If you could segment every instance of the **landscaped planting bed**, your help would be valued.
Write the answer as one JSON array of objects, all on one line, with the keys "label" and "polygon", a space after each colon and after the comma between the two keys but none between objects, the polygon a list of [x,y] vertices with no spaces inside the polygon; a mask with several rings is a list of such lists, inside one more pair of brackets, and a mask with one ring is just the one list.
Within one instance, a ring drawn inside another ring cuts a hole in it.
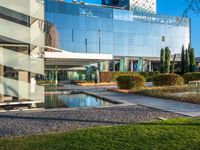
[{"label": "landscaped planting bed", "polygon": [[200,72],[195,72],[191,73],[185,73],[183,76],[185,83],[188,84],[190,80],[191,81],[195,81],[200,80]]},{"label": "landscaped planting bed", "polygon": [[192,89],[187,85],[182,85],[184,86],[173,86],[155,87],[150,87],[136,88],[129,90],[123,90],[114,88],[112,89],[108,89],[111,91],[124,93],[135,94],[146,96],[154,97],[159,98],[169,99],[178,101],[192,103],[196,104],[200,104],[200,93],[196,93],[190,90]]},{"label": "landscaped planting bed", "polygon": [[171,73],[172,74],[160,74],[155,76],[153,80],[153,85],[156,86],[180,86],[184,84],[184,79],[179,75]]}]

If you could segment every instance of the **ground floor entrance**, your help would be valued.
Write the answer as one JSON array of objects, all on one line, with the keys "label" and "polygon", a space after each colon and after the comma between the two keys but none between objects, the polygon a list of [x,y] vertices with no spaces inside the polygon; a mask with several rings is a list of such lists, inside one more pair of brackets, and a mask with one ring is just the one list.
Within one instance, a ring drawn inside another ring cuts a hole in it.
[{"label": "ground floor entrance", "polygon": [[39,80],[56,81],[54,82],[61,81],[66,81],[71,80],[69,81],[80,80],[95,80],[97,77],[97,69],[99,73],[100,72],[110,71],[123,72],[127,72],[125,71],[132,72],[147,72],[158,71],[160,67],[159,61],[138,60],[131,60],[124,58],[120,58],[122,59],[108,60],[104,61],[100,61],[96,63],[91,64],[83,65],[79,67],[70,67],[62,65],[55,65],[51,64],[51,65],[46,64],[45,67],[45,75],[39,78]]}]

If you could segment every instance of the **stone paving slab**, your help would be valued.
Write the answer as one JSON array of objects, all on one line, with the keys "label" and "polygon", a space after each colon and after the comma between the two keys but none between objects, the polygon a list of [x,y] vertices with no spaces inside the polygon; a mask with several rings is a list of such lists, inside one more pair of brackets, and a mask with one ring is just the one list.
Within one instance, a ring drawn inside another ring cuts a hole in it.
[{"label": "stone paving slab", "polygon": [[90,91],[90,93],[91,93],[102,96],[102,97],[121,102],[123,102],[126,104],[135,104],[150,107],[163,110],[181,114],[184,115],[192,117],[195,117],[200,116],[200,105],[196,104],[194,104],[172,100],[158,98],[143,96],[131,94],[127,94],[114,92],[106,91]]}]

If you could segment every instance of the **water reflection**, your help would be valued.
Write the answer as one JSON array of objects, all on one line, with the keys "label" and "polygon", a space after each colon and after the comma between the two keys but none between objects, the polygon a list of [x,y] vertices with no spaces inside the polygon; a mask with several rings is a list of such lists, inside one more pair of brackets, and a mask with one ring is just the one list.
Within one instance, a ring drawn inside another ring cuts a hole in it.
[{"label": "water reflection", "polygon": [[85,107],[90,107],[107,106],[112,104],[108,102],[98,98],[84,94],[73,94],[71,95],[46,95],[45,98],[45,107],[46,109],[55,108],[68,108]]}]

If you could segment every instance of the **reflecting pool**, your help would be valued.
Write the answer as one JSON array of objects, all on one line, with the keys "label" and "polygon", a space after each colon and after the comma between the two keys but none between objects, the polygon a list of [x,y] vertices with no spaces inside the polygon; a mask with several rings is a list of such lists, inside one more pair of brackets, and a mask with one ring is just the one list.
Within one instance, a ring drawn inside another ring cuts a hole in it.
[{"label": "reflecting pool", "polygon": [[70,108],[87,107],[91,107],[108,106],[113,104],[109,102],[99,98],[85,94],[81,93],[82,94],[78,94],[60,95],[55,94],[47,95],[45,97],[45,103],[44,105],[45,109],[60,108]]}]

